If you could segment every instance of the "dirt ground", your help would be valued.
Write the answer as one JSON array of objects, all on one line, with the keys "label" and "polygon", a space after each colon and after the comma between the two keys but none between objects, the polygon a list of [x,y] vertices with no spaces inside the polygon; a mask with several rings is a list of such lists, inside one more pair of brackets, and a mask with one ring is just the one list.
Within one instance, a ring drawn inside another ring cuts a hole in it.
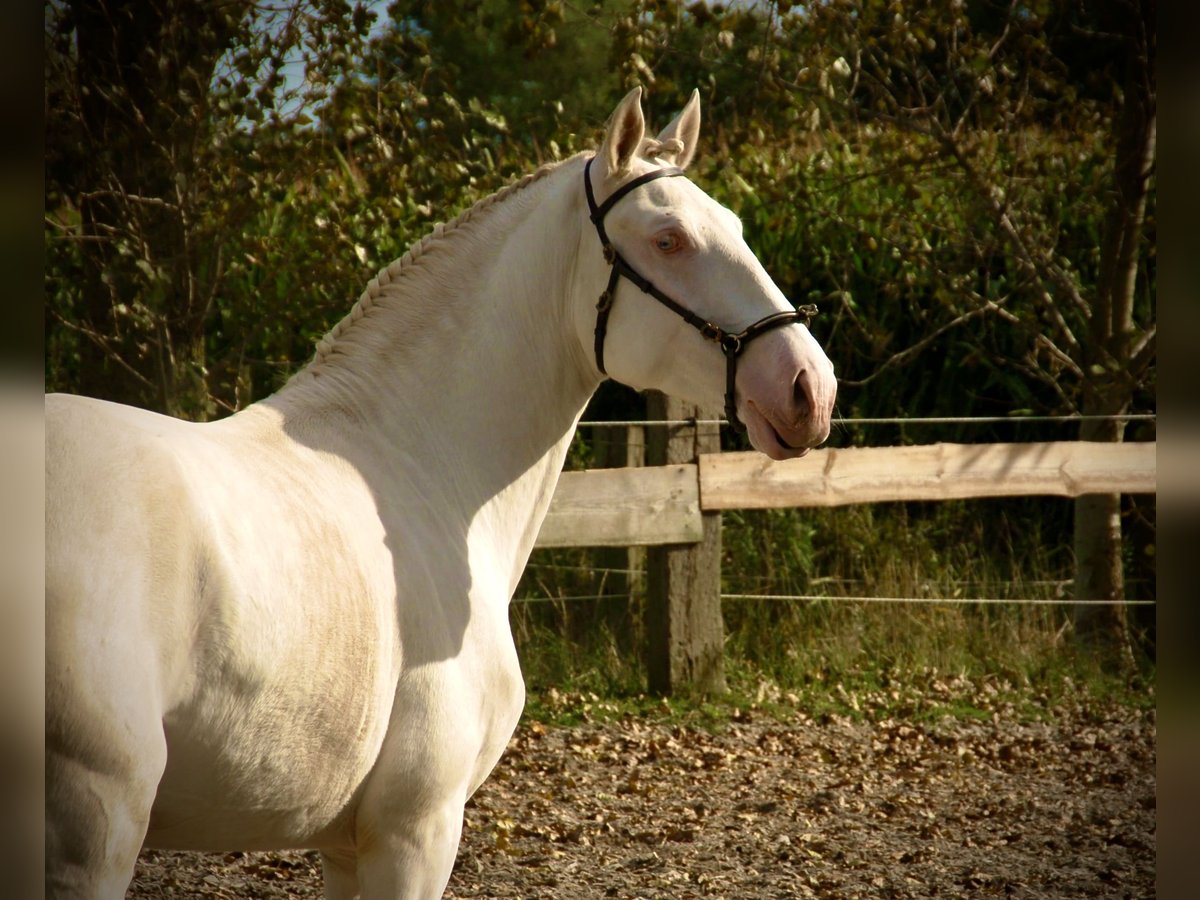
[{"label": "dirt ground", "polygon": [[[561,727],[523,723],[501,762],[466,809],[462,843],[447,898],[720,898],[1005,896],[1023,898],[1154,898],[1156,862],[1156,719],[1154,711],[1090,706],[1055,710],[1046,720],[998,702],[983,716],[901,720],[885,715],[855,717],[747,712],[713,730],[633,717]],[[199,854],[143,852],[130,897],[316,897],[321,896],[320,865],[314,852]]]}]

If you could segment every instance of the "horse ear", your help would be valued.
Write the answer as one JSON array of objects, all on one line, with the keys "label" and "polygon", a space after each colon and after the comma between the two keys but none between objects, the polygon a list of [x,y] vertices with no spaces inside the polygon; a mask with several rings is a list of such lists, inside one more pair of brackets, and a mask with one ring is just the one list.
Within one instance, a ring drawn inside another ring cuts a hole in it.
[{"label": "horse ear", "polygon": [[686,168],[694,157],[698,143],[700,123],[700,97],[698,89],[694,89],[685,107],[679,114],[658,136],[659,143],[675,140],[682,144],[682,149],[675,151],[663,151],[660,156],[682,169]]},{"label": "horse ear", "polygon": [[617,175],[626,171],[641,146],[645,132],[645,124],[641,106],[641,86],[630,91],[619,104],[609,120],[599,154],[606,163],[610,175]]}]

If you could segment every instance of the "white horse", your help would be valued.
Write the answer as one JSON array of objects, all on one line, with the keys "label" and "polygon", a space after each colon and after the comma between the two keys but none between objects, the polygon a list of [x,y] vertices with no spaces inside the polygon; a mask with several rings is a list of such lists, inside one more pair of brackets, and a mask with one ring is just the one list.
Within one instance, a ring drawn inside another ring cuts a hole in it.
[{"label": "white horse", "polygon": [[508,606],[548,506],[577,420],[605,372],[628,384],[706,403],[726,395],[754,446],[776,459],[798,456],[827,437],[836,385],[830,361],[742,240],[739,220],[679,175],[695,153],[699,127],[698,94],[657,140],[645,136],[639,90],[615,110],[598,153],[542,168],[439,227],[371,281],[351,313],[320,342],[314,360],[278,393],[222,421],[198,425],[79,396],[47,398],[46,650],[47,894],[56,898],[121,897],[141,848],[321,850],[327,898],[436,897],[448,882],[459,841],[464,804],[496,764],[523,710],[524,687],[508,623]]}]

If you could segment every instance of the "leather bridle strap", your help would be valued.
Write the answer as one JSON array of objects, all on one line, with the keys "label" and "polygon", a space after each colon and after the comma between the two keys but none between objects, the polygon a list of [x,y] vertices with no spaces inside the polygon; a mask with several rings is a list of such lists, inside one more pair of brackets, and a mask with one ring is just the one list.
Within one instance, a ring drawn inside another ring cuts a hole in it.
[{"label": "leather bridle strap", "polygon": [[694,327],[699,327],[705,322],[662,293],[632,268],[616,251],[609,239],[603,224],[605,216],[619,201],[642,185],[663,177],[684,176],[683,170],[675,167],[658,169],[642,175],[621,186],[600,205],[596,204],[590,177],[590,169],[594,156],[585,164],[585,189],[591,220],[597,231],[606,261],[611,267],[608,283],[597,303],[597,317],[594,335],[594,351],[597,365],[601,373],[607,375],[604,363],[604,346],[609,314],[613,305],[618,280],[623,274],[638,287],[686,318],[692,318]]},{"label": "leather bridle strap", "polygon": [[703,337],[718,344],[726,358],[726,381],[725,414],[732,427],[739,431],[746,430],[736,413],[736,375],[737,359],[751,340],[773,329],[798,322],[806,325],[816,313],[816,307],[810,303],[795,310],[774,313],[759,320],[738,333],[728,332],[693,312],[664,293],[629,265],[611,244],[603,224],[605,216],[620,200],[639,187],[658,178],[681,176],[684,170],[674,167],[657,169],[642,175],[621,186],[601,204],[596,203],[590,177],[590,167],[594,157],[585,164],[585,191],[591,218],[602,245],[605,260],[611,267],[608,283],[598,300],[594,342],[596,364],[602,374],[607,374],[604,363],[604,345],[609,317],[619,279],[623,276],[645,293],[651,296],[698,330]]}]

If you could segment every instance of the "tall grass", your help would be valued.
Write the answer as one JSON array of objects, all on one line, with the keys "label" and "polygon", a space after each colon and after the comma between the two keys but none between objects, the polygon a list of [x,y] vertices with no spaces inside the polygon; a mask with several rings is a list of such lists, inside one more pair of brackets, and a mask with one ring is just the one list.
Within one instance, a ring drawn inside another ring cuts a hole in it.
[{"label": "tall grass", "polygon": [[[1060,648],[1068,608],[1043,606],[880,602],[874,598],[950,599],[1053,599],[1069,587],[1070,560],[1063,551],[1061,537],[1042,534],[1040,518],[1016,504],[977,501],[951,504],[888,504],[825,510],[778,510],[767,516],[753,510],[729,515],[724,532],[732,564],[725,570],[723,592],[836,597],[828,600],[727,600],[724,609],[731,658],[747,661],[782,682],[804,681],[812,671],[848,671],[879,666],[925,666],[974,672],[1004,668],[1024,674]],[[1013,515],[1022,513],[1020,525],[1014,526]]]},{"label": "tall grass", "polygon": [[[1042,688],[1065,675],[1090,678],[1092,666],[1076,655],[1070,637],[1070,607],[1054,605],[878,602],[869,598],[1045,600],[1071,597],[1070,501],[1033,498],[935,503],[892,503],[828,509],[739,511],[723,515],[722,594],[771,595],[787,599],[724,599],[727,677],[736,691],[766,682],[786,691],[803,691],[816,685],[869,681],[931,669],[975,677],[996,676],[1018,687]],[[614,697],[645,691],[642,616],[644,577],[614,571],[612,552],[601,563],[598,550],[537,551],[511,610],[512,627],[530,690],[566,687]]]}]

